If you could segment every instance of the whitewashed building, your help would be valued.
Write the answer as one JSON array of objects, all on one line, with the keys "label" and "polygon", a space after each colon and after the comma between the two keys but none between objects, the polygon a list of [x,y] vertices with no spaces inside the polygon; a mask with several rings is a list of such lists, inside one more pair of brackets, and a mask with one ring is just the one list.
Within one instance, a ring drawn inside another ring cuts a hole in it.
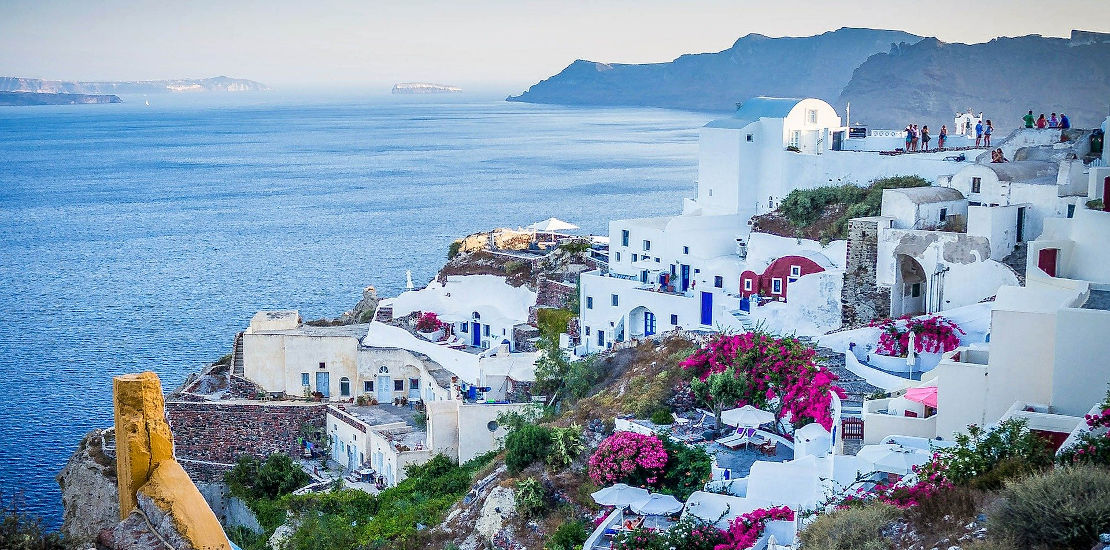
[{"label": "whitewashed building", "polygon": [[[609,228],[609,268],[582,274],[580,298],[582,333],[581,353],[599,351],[618,341],[648,336],[677,328],[689,330],[743,329],[753,321],[740,304],[744,297],[739,276],[747,269],[763,270],[767,264],[752,269],[747,255],[755,249],[749,223],[752,216],[772,211],[794,189],[851,183],[865,185],[879,177],[915,173],[932,180],[962,164],[943,160],[944,155],[929,153],[896,157],[870,152],[832,150],[831,134],[844,130],[835,109],[822,100],[757,97],[744,102],[732,116],[707,123],[699,133],[699,174],[695,197],[684,199],[682,215],[610,221]],[[825,284],[808,286],[831,291],[834,301],[839,293],[827,272]],[[830,254],[818,244],[814,250],[842,265],[843,255]],[[776,311],[779,320],[790,320],[792,315]],[[836,326],[820,326],[813,330],[830,330]]]}]

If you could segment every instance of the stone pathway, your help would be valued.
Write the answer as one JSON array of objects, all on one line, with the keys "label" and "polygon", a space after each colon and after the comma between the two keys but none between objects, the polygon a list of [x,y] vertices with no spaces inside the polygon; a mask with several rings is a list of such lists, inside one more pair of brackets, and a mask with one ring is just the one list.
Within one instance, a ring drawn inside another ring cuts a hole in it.
[{"label": "stone pathway", "polygon": [[843,405],[848,406],[861,407],[864,398],[869,395],[882,390],[863,379],[846,368],[844,354],[825,347],[816,346],[817,354],[816,360],[819,364],[824,366],[839,377],[837,384],[846,392],[847,398],[842,401]]}]

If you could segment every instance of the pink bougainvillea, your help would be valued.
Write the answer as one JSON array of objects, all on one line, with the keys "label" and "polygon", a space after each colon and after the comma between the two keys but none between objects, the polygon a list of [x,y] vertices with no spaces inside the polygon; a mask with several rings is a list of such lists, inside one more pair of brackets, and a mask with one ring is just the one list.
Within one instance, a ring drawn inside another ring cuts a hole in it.
[{"label": "pink bougainvillea", "polygon": [[916,506],[925,500],[945,490],[951,489],[955,485],[944,475],[947,467],[939,453],[934,453],[929,462],[920,466],[913,466],[912,470],[916,474],[917,480],[913,485],[902,484],[898,482],[886,483],[879,483],[868,489],[861,487],[841,501],[838,507],[847,507],[875,500],[904,509]]},{"label": "pink bougainvillea", "polygon": [[827,430],[832,429],[832,393],[842,398],[846,395],[834,382],[839,378],[827,369],[816,364],[814,360],[816,351],[794,338],[778,338],[755,332],[734,335],[717,334],[703,347],[696,351],[680,364],[704,381],[711,374],[725,371],[730,366],[735,366],[737,376],[744,375],[750,383],[744,396],[735,406],[752,405],[774,413],[777,419],[789,420],[796,427],[815,421]]},{"label": "pink bougainvillea", "polygon": [[909,337],[912,332],[915,336],[914,348],[916,353],[943,353],[957,348],[960,344],[959,335],[966,334],[955,322],[939,316],[934,316],[923,319],[916,319],[904,316],[898,319],[885,319],[881,321],[873,321],[869,326],[881,328],[878,346],[876,350],[878,354],[896,357],[904,357],[908,354]]},{"label": "pink bougainvillea", "polygon": [[743,550],[753,547],[762,535],[768,521],[775,520],[793,521],[794,517],[794,512],[790,507],[782,506],[781,507],[761,508],[740,516],[731,521],[728,529],[724,532],[725,542],[715,546],[713,550]]},{"label": "pink bougainvillea", "polygon": [[645,435],[632,432],[618,431],[604,440],[588,461],[588,472],[591,479],[600,486],[618,482],[624,482],[634,485],[644,484],[653,485],[657,483],[668,460],[668,456],[662,441],[654,435]]},{"label": "pink bougainvillea", "polygon": [[425,312],[420,314],[415,323],[415,327],[418,331],[425,332],[433,332],[440,329],[444,326],[444,322],[439,319],[436,313],[432,312]]}]

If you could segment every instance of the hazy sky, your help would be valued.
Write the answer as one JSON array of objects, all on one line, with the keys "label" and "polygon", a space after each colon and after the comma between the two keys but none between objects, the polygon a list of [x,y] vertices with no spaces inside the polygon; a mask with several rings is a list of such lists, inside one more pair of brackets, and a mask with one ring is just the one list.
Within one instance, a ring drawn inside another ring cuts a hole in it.
[{"label": "hazy sky", "polygon": [[1110,0],[886,0],[692,1],[630,0],[600,1],[459,0],[444,2],[423,0],[393,1],[291,0],[233,1],[0,0],[0,74],[57,79],[149,79],[224,75],[255,79],[279,88],[315,84],[367,87],[387,86],[399,81],[431,81],[514,93],[557,72],[576,58],[629,63],[667,61],[685,53],[723,50],[744,34],[756,32],[772,36],[805,36],[845,26],[899,29],[952,42],[983,42],[1000,35],[1013,36],[1037,33],[1049,36],[1068,36],[1072,28],[1110,32]]}]

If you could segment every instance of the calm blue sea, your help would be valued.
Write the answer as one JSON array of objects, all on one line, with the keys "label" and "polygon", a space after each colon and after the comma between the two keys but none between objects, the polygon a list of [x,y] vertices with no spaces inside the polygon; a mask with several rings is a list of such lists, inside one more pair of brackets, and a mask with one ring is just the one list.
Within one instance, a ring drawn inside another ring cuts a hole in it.
[{"label": "calm blue sea", "polygon": [[358,300],[365,285],[375,285],[385,296],[400,292],[406,268],[420,281],[434,276],[453,237],[497,226],[518,226],[554,215],[603,234],[609,219],[674,213],[692,191],[696,174],[696,130],[709,115],[650,109],[566,108],[457,97],[286,97],[271,94],[180,96],[125,97],[125,104],[48,107],[0,107],[0,416],[0,493],[22,493],[28,507],[53,527],[60,523],[60,492],[54,478],[84,432],[111,424],[111,376],[153,369],[170,389],[196,368],[230,351],[232,337],[259,308],[297,308],[307,318],[338,315]]}]

